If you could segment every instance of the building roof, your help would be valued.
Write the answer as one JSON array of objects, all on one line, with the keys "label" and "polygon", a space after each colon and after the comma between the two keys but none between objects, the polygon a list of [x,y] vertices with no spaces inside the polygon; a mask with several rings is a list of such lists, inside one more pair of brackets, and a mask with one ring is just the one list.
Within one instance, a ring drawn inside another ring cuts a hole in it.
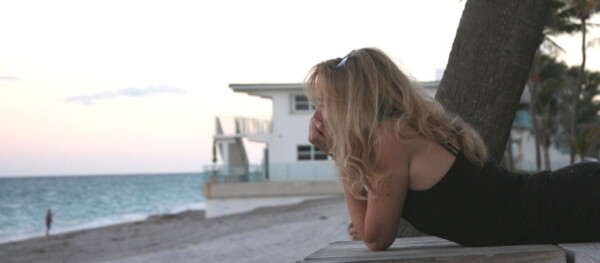
[{"label": "building roof", "polygon": [[[265,83],[243,84],[237,84],[233,83],[228,85],[234,92],[242,92],[249,93],[253,92],[270,91],[301,91],[304,87],[304,83]],[[425,82],[418,82],[419,85],[424,88],[431,88],[436,89],[439,85],[441,81],[429,81]]]},{"label": "building roof", "polygon": [[417,82],[421,87],[426,88],[435,88],[437,89],[440,84],[440,81],[438,80],[434,81],[419,81]]},{"label": "building roof", "polygon": [[256,83],[254,84],[230,84],[229,87],[235,92],[250,92],[263,91],[286,90],[301,90],[304,88],[304,84],[300,83]]}]

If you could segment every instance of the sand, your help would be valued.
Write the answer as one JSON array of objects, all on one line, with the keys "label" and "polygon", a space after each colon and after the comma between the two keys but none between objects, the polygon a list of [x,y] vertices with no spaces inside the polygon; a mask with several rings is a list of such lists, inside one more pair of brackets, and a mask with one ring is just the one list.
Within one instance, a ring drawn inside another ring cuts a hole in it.
[{"label": "sand", "polygon": [[303,259],[311,253],[335,241],[347,240],[346,227],[350,221],[343,197],[336,197],[324,199],[312,200],[293,205],[260,208],[246,213],[206,219],[202,211],[183,212],[179,214],[153,217],[143,221],[128,223],[9,243],[0,244],[0,262],[117,262],[122,263],[145,262],[294,262]]}]

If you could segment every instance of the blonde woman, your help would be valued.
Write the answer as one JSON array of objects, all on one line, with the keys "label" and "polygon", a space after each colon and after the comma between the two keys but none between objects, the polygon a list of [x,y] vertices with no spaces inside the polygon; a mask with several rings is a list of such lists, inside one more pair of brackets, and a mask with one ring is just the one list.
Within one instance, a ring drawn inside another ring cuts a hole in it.
[{"label": "blonde woman", "polygon": [[416,87],[388,56],[378,49],[365,48],[353,51],[345,57],[328,60],[314,66],[307,77],[306,92],[310,100],[317,108],[309,126],[309,141],[332,156],[343,184],[348,208],[353,225],[359,236],[371,250],[382,250],[388,248],[394,240],[401,215],[421,232],[445,238],[466,246],[506,245],[520,244],[600,241],[600,163],[582,163],[549,173],[525,175],[508,172],[488,159],[485,146],[477,132],[458,117],[446,113],[440,104]]}]

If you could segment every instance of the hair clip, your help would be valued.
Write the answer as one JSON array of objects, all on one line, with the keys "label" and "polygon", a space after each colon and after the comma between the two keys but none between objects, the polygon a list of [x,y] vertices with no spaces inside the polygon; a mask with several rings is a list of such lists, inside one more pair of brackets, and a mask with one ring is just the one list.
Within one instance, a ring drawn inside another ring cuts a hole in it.
[{"label": "hair clip", "polygon": [[336,67],[337,68],[344,66],[346,64],[348,57],[348,55],[346,55],[340,62]]},{"label": "hair clip", "polygon": [[338,64],[336,67],[337,68],[341,67],[345,65],[349,57],[354,51],[353,49],[350,53],[349,53],[344,57],[342,59]]}]

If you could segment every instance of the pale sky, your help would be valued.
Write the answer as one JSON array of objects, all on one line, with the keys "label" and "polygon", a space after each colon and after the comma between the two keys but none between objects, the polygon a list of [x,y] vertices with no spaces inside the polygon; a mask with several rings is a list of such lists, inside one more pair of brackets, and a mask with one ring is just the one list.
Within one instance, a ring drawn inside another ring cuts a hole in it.
[{"label": "pale sky", "polygon": [[[369,46],[380,48],[402,62],[403,66],[418,80],[434,80],[436,69],[445,67],[464,4],[457,0],[405,1],[358,1],[282,0],[156,1],[63,1],[0,0],[0,176],[113,174],[132,173],[198,172],[211,162],[214,116],[267,116],[271,114],[271,103],[267,100],[231,92],[229,83],[258,83],[301,82],[312,65],[327,59],[343,56],[353,49]],[[564,58],[570,64],[579,63],[579,34],[555,39],[570,53]],[[600,46],[588,53],[588,68],[600,71]],[[250,162],[258,163],[261,157],[251,153]],[[596,28],[589,39],[600,36]]]}]

